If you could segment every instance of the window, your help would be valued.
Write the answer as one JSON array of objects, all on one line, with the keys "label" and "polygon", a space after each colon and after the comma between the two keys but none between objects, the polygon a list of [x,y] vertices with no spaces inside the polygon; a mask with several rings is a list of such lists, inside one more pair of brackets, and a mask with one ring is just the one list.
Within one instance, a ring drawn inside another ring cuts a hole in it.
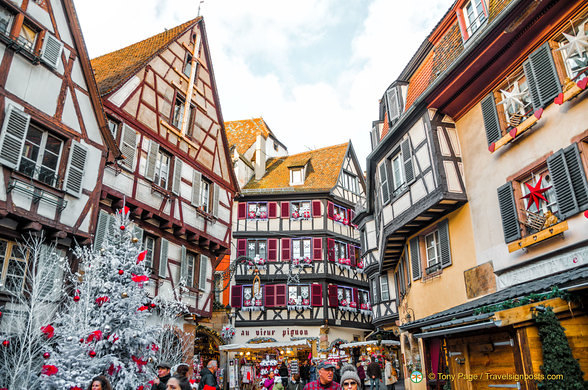
[{"label": "window", "polygon": [[379,279],[380,281],[380,296],[382,301],[386,301],[390,300],[390,295],[389,291],[388,278],[387,274],[383,274],[385,275],[380,275]]},{"label": "window", "polygon": [[425,236],[426,253],[427,257],[427,262],[428,268],[437,265],[440,261],[440,249],[439,232],[435,230],[434,232]]},{"label": "window", "polygon": [[214,301],[222,304],[222,300],[221,299],[223,291],[223,272],[215,272],[214,277]]},{"label": "window", "polygon": [[9,36],[11,30],[14,17],[10,12],[3,7],[0,7],[0,33],[5,34],[3,35]]},{"label": "window", "polygon": [[267,245],[266,240],[265,239],[261,240],[247,240],[247,256],[251,259],[267,259],[266,253]]},{"label": "window", "polygon": [[151,268],[153,267],[153,263],[155,250],[155,244],[156,240],[153,236],[145,235],[143,242],[143,250],[147,251],[144,262],[146,268]]},{"label": "window", "polygon": [[19,36],[17,40],[25,49],[31,52],[34,50],[35,45],[38,33],[38,32],[31,27],[26,24],[23,24],[20,31]]},{"label": "window", "polygon": [[26,136],[18,170],[24,174],[51,186],[56,186],[58,176],[57,171],[59,164],[63,142],[59,139],[45,131],[31,124]]},{"label": "window", "polygon": [[249,285],[250,286],[243,286],[243,302],[242,309],[246,311],[249,310],[259,310],[263,308],[263,288],[260,287],[256,293],[253,292],[253,286]]},{"label": "window", "polygon": [[358,180],[357,176],[347,172],[343,172],[343,187],[348,190],[354,193],[359,193],[358,186]]},{"label": "window", "polygon": [[483,0],[472,0],[463,7],[463,11],[467,33],[468,37],[471,37],[486,20],[485,7],[484,9]]},{"label": "window", "polygon": [[336,222],[343,223],[341,224],[347,225],[349,222],[348,218],[347,209],[341,206],[329,202],[328,205],[328,210],[329,218],[332,219]]},{"label": "window", "polygon": [[299,201],[297,202],[291,202],[290,205],[291,211],[290,218],[295,220],[302,219],[310,219],[311,217],[310,205],[310,201]]},{"label": "window", "polygon": [[506,129],[516,127],[530,115],[532,114],[533,109],[527,80],[521,68],[519,71],[512,75],[513,79],[504,83],[499,89],[499,96],[500,100],[497,104],[499,115],[503,118],[505,125],[501,127],[505,130],[501,133],[506,134]]},{"label": "window", "polygon": [[[551,177],[548,170],[545,168],[536,174],[534,173],[520,181],[520,185],[524,200],[524,204],[522,209],[544,216],[550,212],[554,214],[558,213],[557,203]],[[546,191],[541,194],[546,200],[535,197],[537,202],[532,201],[530,194],[537,189],[546,189]]]},{"label": "window", "polygon": [[303,239],[292,239],[292,259],[299,259],[299,260],[307,258],[310,259],[311,257],[311,238],[305,238]]},{"label": "window", "polygon": [[108,118],[108,127],[112,135],[115,140],[117,139],[118,131],[120,124],[116,121],[110,118]]},{"label": "window", "polygon": [[335,255],[335,259],[339,260],[340,259],[348,259],[347,248],[347,244],[342,242],[336,241],[335,242],[335,247],[334,245]]},{"label": "window", "polygon": [[396,190],[400,188],[404,183],[404,175],[403,168],[402,153],[398,153],[391,159],[392,169],[392,173],[393,189]]},{"label": "window", "polygon": [[17,243],[1,239],[0,240],[0,264],[2,264],[0,283],[0,288],[16,293],[22,290],[26,274],[28,261],[28,254],[24,252]]},{"label": "window", "polygon": [[196,259],[196,255],[192,253],[188,252],[186,255],[185,272],[185,276],[186,286],[189,287],[197,287],[195,284],[194,276]]},{"label": "window", "polygon": [[211,212],[211,195],[210,197],[212,186],[212,182],[202,176],[200,186],[200,197],[199,201],[201,206],[201,209],[205,212]]},{"label": "window", "polygon": [[359,291],[360,307],[359,305],[360,310],[362,310],[371,311],[371,307],[369,297],[369,292],[367,291],[361,290]]},{"label": "window", "polygon": [[304,184],[304,168],[291,168],[290,171],[290,184],[293,185],[299,185]]},{"label": "window", "polygon": [[268,215],[267,202],[252,202],[248,203],[248,213],[247,215],[248,219],[264,219],[264,220],[268,218]]},{"label": "window", "polygon": [[379,296],[377,287],[378,281],[378,280],[375,276],[372,280],[371,278],[371,294],[374,298],[375,301],[377,296],[378,298]]},{"label": "window", "polygon": [[184,65],[183,70],[184,75],[190,78],[191,74],[191,70],[192,66],[191,67],[192,59],[193,58],[191,54],[187,54],[186,60]]},{"label": "window", "polygon": [[397,87],[391,87],[386,93],[386,103],[387,107],[388,119],[391,122],[395,121],[399,117],[401,113],[401,109],[399,95],[400,92]]},{"label": "window", "polygon": [[[571,79],[577,81],[586,76],[588,69],[588,50],[580,44],[570,44],[570,41],[576,39],[574,38],[581,34],[580,28],[584,28],[584,35],[588,35],[588,10],[586,10],[575,20],[570,21],[571,26],[564,30],[557,41],[559,48],[555,50],[560,52],[559,60],[563,62],[567,76]],[[583,42],[587,42],[585,38]]]},{"label": "window", "polygon": [[199,274],[198,287],[200,291],[209,291],[209,286],[207,278],[208,271],[210,259],[206,256],[204,255],[200,255],[199,270]]},{"label": "window", "polygon": [[[183,132],[182,123],[184,114],[185,106],[185,101],[183,97],[178,96],[175,101],[172,120],[172,125]],[[195,108],[193,105],[189,105],[189,111],[187,121],[187,125],[185,131],[188,136],[192,136],[194,120]]]},{"label": "window", "polygon": [[288,285],[288,298],[287,305],[290,306],[306,307],[310,307],[311,302],[310,301],[310,285]]},{"label": "window", "polygon": [[345,309],[346,308],[352,308],[352,304],[353,300],[352,296],[352,292],[351,288],[344,287],[338,286],[337,291],[337,295],[339,308]]},{"label": "window", "polygon": [[158,185],[166,190],[168,184],[171,160],[171,156],[167,153],[159,149],[155,163],[154,184]]}]

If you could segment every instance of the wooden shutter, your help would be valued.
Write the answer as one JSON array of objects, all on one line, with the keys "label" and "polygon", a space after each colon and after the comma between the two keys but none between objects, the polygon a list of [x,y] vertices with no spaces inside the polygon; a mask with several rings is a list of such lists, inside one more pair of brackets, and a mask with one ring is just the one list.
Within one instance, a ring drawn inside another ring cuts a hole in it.
[{"label": "wooden shutter", "polygon": [[359,293],[357,288],[352,288],[352,300],[357,304],[357,308],[359,308]]},{"label": "wooden shutter", "polygon": [[166,278],[167,273],[168,253],[169,242],[167,239],[161,238],[160,258],[159,261],[159,276],[163,278]]},{"label": "wooden shutter", "polygon": [[242,294],[243,286],[241,285],[233,285],[231,288],[231,299],[230,304],[232,308],[241,308],[242,306]]},{"label": "wooden shutter", "polygon": [[323,305],[323,288],[322,284],[312,284],[311,287],[311,305],[314,307],[319,307]]},{"label": "wooden shutter", "polygon": [[358,248],[352,245],[349,245],[348,247],[350,252],[351,266],[356,266],[358,262]]},{"label": "wooden shutter", "polygon": [[[529,55],[528,60],[523,66],[531,91],[531,95],[534,109],[542,108],[553,102],[554,98],[557,97],[562,90],[559,78],[553,59],[548,41],[534,52]],[[530,85],[532,80],[535,87],[535,96],[533,96],[533,91]],[[530,79],[527,73],[533,73]]]},{"label": "wooden shutter", "polygon": [[495,142],[499,140],[502,136],[502,134],[498,115],[494,95],[492,91],[489,95],[484,98],[481,102],[481,107],[488,145],[490,145]]},{"label": "wooden shutter", "polygon": [[216,217],[218,217],[219,203],[220,190],[220,186],[216,183],[214,183],[213,186],[213,196],[212,211],[212,215]]},{"label": "wooden shutter", "polygon": [[238,207],[237,216],[238,219],[246,219],[246,203],[239,203],[237,207]]},{"label": "wooden shutter", "polygon": [[97,251],[102,248],[102,244],[110,229],[111,229],[112,223],[115,217],[103,210],[99,210],[98,219],[96,230],[94,236],[94,250]]},{"label": "wooden shutter", "polygon": [[334,239],[328,238],[327,241],[327,259],[330,261],[335,261],[335,243]]},{"label": "wooden shutter", "polygon": [[313,257],[312,255],[312,260],[322,260],[322,256],[323,252],[322,247],[322,238],[318,237],[320,238],[312,238],[312,247],[313,247],[312,251]]},{"label": "wooden shutter", "polygon": [[412,281],[411,272],[411,264],[409,259],[408,246],[405,245],[404,250],[404,257],[403,261],[405,262],[405,266],[407,277],[407,282],[408,286],[410,286]]},{"label": "wooden shutter", "polygon": [[357,226],[353,224],[352,221],[355,215],[355,214],[354,210],[349,209],[348,211],[348,215],[349,225],[353,227],[355,227]]},{"label": "wooden shutter", "polygon": [[332,202],[328,202],[327,205],[327,216],[329,219],[333,219],[334,217],[334,205]]},{"label": "wooden shutter", "polygon": [[401,148],[403,161],[406,184],[411,184],[415,179],[415,174],[413,164],[412,148],[411,145],[410,137],[407,137],[401,144]]},{"label": "wooden shutter", "polygon": [[209,258],[207,256],[201,255],[200,254],[199,261],[199,282],[198,286],[201,291],[208,291],[207,286],[207,274],[208,262]]},{"label": "wooden shutter", "polygon": [[410,248],[410,254],[412,269],[412,279],[415,280],[421,278],[421,267],[420,254],[419,237],[417,236],[410,240],[409,244]]},{"label": "wooden shutter", "polygon": [[337,307],[339,306],[338,297],[338,289],[337,285],[329,285],[328,288],[328,303],[329,307]]},{"label": "wooden shutter", "polygon": [[266,308],[269,307],[274,307],[275,305],[276,300],[275,293],[275,285],[265,285],[264,287],[263,285],[264,293],[263,291],[264,297],[264,305]]},{"label": "wooden shutter", "polygon": [[280,285],[275,285],[275,306],[278,307],[285,307],[287,303],[287,285],[283,284],[278,284]]},{"label": "wooden shutter", "polygon": [[121,152],[125,158],[122,162],[122,166],[134,172],[135,162],[135,157],[137,149],[137,135],[135,131],[125,123],[122,127],[120,147]]},{"label": "wooden shutter", "polygon": [[181,183],[182,171],[183,164],[182,160],[175,156],[174,161],[174,169],[173,178],[172,189],[172,193],[176,195],[180,195],[180,187]]},{"label": "wooden shutter", "polygon": [[289,206],[289,202],[281,202],[281,218],[289,218],[290,214]]},{"label": "wooden shutter", "polygon": [[518,239],[521,238],[521,234],[519,224],[517,210],[513,192],[512,183],[509,182],[498,188],[498,197],[499,205],[502,221],[503,230],[506,244]]},{"label": "wooden shutter", "polygon": [[289,261],[291,258],[291,239],[287,238],[282,238],[281,241],[281,261]]},{"label": "wooden shutter", "polygon": [[313,200],[312,203],[312,216],[315,217],[319,217],[322,215],[321,208],[321,201],[319,200]]},{"label": "wooden shutter", "polygon": [[15,169],[17,168],[24,145],[24,142],[30,122],[30,115],[9,104],[7,109],[6,114],[2,128],[2,132],[0,136],[0,163],[10,168]]},{"label": "wooden shutter", "polygon": [[441,263],[443,268],[448,266],[452,264],[451,253],[451,249],[449,236],[448,219],[445,219],[439,223],[438,227],[440,243]]},{"label": "wooden shutter", "polygon": [[277,245],[278,239],[274,239],[270,238],[269,240],[268,238],[268,261],[277,261]]},{"label": "wooden shutter", "polygon": [[150,140],[146,166],[145,178],[152,181],[154,180],[155,171],[156,167],[156,162],[159,152],[159,145],[155,140]]},{"label": "wooden shutter", "polygon": [[[183,244],[181,248],[180,270],[180,279],[188,280],[187,279],[187,270],[188,268],[186,263],[187,261],[187,252],[186,248]],[[191,287],[193,286],[188,286]]]},{"label": "wooden shutter", "polygon": [[388,176],[386,165],[386,161],[384,161],[379,167],[380,185],[382,196],[382,202],[383,204],[387,204],[390,200],[390,193],[389,184],[388,182],[390,178]]},{"label": "wooden shutter", "polygon": [[557,202],[559,213],[563,220],[582,211],[588,209],[588,186],[586,177],[577,144],[575,143],[566,148],[559,150],[547,159],[547,164],[552,180]]},{"label": "wooden shutter", "polygon": [[52,35],[47,32],[44,37],[43,46],[40,55],[41,60],[42,60],[53,68],[57,68],[59,61],[61,57],[61,53],[64,46],[62,42]]},{"label": "wooden shutter", "polygon": [[239,258],[243,256],[246,256],[247,252],[247,240],[245,239],[238,239],[237,242],[237,258]]},{"label": "wooden shutter", "polygon": [[541,100],[538,91],[537,86],[531,65],[530,61],[528,60],[523,63],[523,68],[527,81],[530,96],[534,111],[541,107]]},{"label": "wooden shutter", "polygon": [[76,197],[80,197],[83,187],[83,181],[85,168],[88,152],[87,148],[76,141],[72,141],[67,169],[64,184],[64,190],[69,194]]},{"label": "wooden shutter", "polygon": [[[269,202],[268,205],[268,217],[273,219],[278,217],[277,208],[277,202]],[[244,208],[243,213],[244,218],[246,210]]]},{"label": "wooden shutter", "polygon": [[197,207],[201,206],[200,202],[201,200],[200,195],[200,191],[202,178],[202,174],[194,169],[193,173],[192,184],[192,202],[191,200],[192,205],[196,206]]}]

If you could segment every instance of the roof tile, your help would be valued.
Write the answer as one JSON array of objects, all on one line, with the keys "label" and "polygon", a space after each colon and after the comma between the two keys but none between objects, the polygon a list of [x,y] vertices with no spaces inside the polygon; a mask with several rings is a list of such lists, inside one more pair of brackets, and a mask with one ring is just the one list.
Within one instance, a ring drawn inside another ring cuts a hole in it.
[{"label": "roof tile", "polygon": [[261,134],[266,140],[270,134],[274,138],[276,137],[261,117],[251,119],[225,122],[225,129],[228,142],[230,147],[235,146],[237,150],[240,154],[244,155],[251,146],[256,142],[257,135]]}]

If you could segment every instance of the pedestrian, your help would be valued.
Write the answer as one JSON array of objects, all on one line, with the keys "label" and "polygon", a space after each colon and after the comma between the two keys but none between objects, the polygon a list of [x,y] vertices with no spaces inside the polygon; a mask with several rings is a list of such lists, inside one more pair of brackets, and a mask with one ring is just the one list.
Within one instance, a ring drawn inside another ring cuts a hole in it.
[{"label": "pedestrian", "polygon": [[298,374],[293,374],[291,380],[288,384],[286,390],[303,390],[304,385],[301,381],[301,376]]},{"label": "pedestrian", "polygon": [[370,390],[380,390],[381,368],[377,362],[375,357],[372,357],[371,362],[367,368],[367,376],[370,381]]},{"label": "pedestrian", "polygon": [[189,365],[185,363],[180,363],[177,367],[174,375],[177,376],[182,376],[187,378],[188,376],[189,369]]},{"label": "pedestrian", "polygon": [[276,376],[274,380],[274,385],[272,389],[273,390],[284,390],[284,384],[283,386],[282,380],[280,376]]},{"label": "pedestrian", "polygon": [[338,360],[335,364],[334,379],[335,382],[340,383],[341,377],[341,365],[339,361]]},{"label": "pedestrian", "polygon": [[304,388],[304,390],[342,390],[339,384],[333,380],[334,376],[335,365],[333,363],[326,361],[318,363],[318,379],[314,381],[309,382]]},{"label": "pedestrian", "polygon": [[165,390],[167,383],[171,376],[170,372],[171,370],[171,366],[168,362],[162,361],[156,366],[157,372],[157,377],[153,380],[154,386],[151,388],[154,390]]},{"label": "pedestrian", "polygon": [[306,384],[317,380],[317,368],[315,363],[314,360],[311,360],[309,370],[309,380]]},{"label": "pedestrian", "polygon": [[268,376],[269,377],[265,379],[263,383],[263,387],[267,390],[273,390],[274,385],[275,381],[275,374],[273,370],[269,372]]},{"label": "pedestrian", "polygon": [[308,360],[305,360],[303,364],[300,367],[300,378],[303,385],[305,385],[309,382],[310,378],[310,368]]},{"label": "pedestrian", "polygon": [[113,390],[109,381],[106,377],[101,375],[102,376],[97,376],[93,378],[89,385],[87,389],[90,390]]},{"label": "pedestrian", "polygon": [[357,372],[360,379],[360,387],[363,388],[365,381],[366,375],[364,367],[362,362],[358,362],[357,365]]},{"label": "pedestrian", "polygon": [[347,365],[342,368],[341,373],[342,371],[341,378],[341,386],[343,390],[359,390],[361,381],[355,368],[351,365]]},{"label": "pedestrian", "polygon": [[392,364],[391,360],[388,356],[386,359],[385,368],[385,383],[387,387],[387,390],[394,390],[395,388],[395,384],[397,381],[397,373],[395,369]]},{"label": "pedestrian", "polygon": [[283,383],[287,383],[289,375],[288,369],[284,360],[282,363],[279,369],[279,375],[281,376],[281,380]]},{"label": "pedestrian", "polygon": [[167,385],[166,390],[192,390],[192,388],[186,376],[180,375],[175,375],[171,377],[170,377],[167,383]]},{"label": "pedestrian", "polygon": [[216,378],[216,373],[218,369],[218,365],[216,360],[210,360],[205,368],[202,368],[200,372],[201,380],[199,384],[198,390],[204,390],[205,385],[210,386],[218,390],[218,386]]}]

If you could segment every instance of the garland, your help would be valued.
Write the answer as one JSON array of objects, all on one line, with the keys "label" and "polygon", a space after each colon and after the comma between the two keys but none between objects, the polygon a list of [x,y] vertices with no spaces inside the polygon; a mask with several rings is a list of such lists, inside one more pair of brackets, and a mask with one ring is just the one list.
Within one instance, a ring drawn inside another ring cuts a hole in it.
[{"label": "garland", "polygon": [[257,337],[251,339],[246,342],[248,344],[256,344],[270,342],[276,342],[277,340],[273,338],[269,337]]},{"label": "garland", "polygon": [[553,286],[551,292],[547,293],[537,294],[532,293],[525,297],[509,299],[500,303],[486,306],[479,308],[474,311],[474,315],[496,312],[538,302],[555,298],[560,298],[570,302],[570,296],[567,292],[559,290],[557,286]]}]

